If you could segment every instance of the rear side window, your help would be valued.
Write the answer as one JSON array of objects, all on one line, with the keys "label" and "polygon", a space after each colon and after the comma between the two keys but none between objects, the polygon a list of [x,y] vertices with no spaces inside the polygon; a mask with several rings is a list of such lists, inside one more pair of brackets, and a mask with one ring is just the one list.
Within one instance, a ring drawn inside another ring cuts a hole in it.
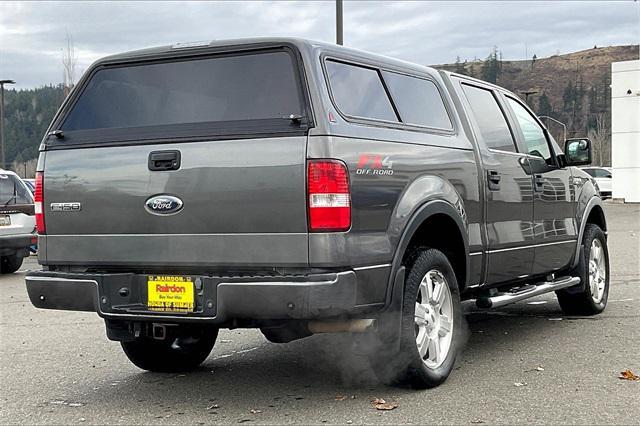
[{"label": "rear side window", "polygon": [[397,122],[398,118],[388,97],[378,71],[374,69],[329,60],[325,63],[332,94],[337,107],[341,112],[349,116]]},{"label": "rear side window", "polygon": [[463,90],[471,106],[472,111],[480,130],[480,132],[488,148],[512,152],[516,152],[515,143],[505,117],[496,99],[491,91],[462,83]]},{"label": "rear side window", "polygon": [[33,202],[31,194],[26,185],[15,176],[10,174],[6,174],[0,173],[0,207],[7,205],[24,204],[32,204]]},{"label": "rear side window", "polygon": [[66,131],[176,125],[192,123],[211,123],[274,119],[283,120],[284,126],[290,123],[285,118],[292,114],[303,115],[303,105],[292,56],[287,51],[268,51],[268,52],[167,62],[161,62],[105,68],[96,72],[91,79],[62,125],[62,129]]},{"label": "rear side window", "polygon": [[383,71],[382,73],[393,100],[403,123],[441,129],[452,130],[452,125],[441,96],[435,84],[428,80],[391,72]]}]

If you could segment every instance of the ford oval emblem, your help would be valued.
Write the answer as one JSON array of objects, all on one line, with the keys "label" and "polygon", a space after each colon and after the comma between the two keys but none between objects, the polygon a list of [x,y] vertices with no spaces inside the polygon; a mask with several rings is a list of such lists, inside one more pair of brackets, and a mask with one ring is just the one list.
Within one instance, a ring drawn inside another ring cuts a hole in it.
[{"label": "ford oval emblem", "polygon": [[167,215],[174,214],[178,212],[182,209],[183,205],[183,201],[177,197],[169,195],[157,195],[148,199],[145,203],[145,207],[149,213],[159,215]]}]

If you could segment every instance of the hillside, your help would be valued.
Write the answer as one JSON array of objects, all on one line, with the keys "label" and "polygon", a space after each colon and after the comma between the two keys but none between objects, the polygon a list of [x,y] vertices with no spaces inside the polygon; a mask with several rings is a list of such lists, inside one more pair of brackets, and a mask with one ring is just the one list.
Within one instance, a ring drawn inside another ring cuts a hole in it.
[{"label": "hillside", "polygon": [[[612,62],[638,59],[638,45],[597,48],[572,53],[525,61],[503,61],[496,49],[485,61],[459,62],[434,66],[494,82],[524,97],[523,92],[536,92],[528,97],[528,102],[539,115],[548,115],[567,124],[569,137],[589,135],[600,142],[594,144],[602,153],[599,163],[608,164],[608,152],[610,128],[610,83]],[[5,89],[5,153],[8,167],[20,172],[27,169],[21,164],[37,157],[37,149],[47,127],[63,98],[63,86],[59,85],[26,90]],[[550,129],[559,142],[563,136],[560,126],[549,124]]]},{"label": "hillside", "polygon": [[[439,65],[434,67],[458,72],[493,82],[516,93],[524,99],[524,92],[536,92],[528,96],[527,102],[540,115],[548,115],[567,124],[568,137],[583,136],[596,129],[599,119],[608,134],[610,127],[610,107],[611,63],[638,59],[639,45],[628,45],[595,48],[572,53],[523,61],[508,61],[499,59],[499,52],[495,51],[484,61],[478,61]],[[550,129],[555,135],[561,133],[551,124]]]}]

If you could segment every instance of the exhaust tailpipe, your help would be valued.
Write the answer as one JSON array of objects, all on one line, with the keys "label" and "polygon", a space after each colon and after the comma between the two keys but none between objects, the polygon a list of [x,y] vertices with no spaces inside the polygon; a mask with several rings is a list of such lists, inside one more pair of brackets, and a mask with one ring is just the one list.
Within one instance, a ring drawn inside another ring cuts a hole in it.
[{"label": "exhaust tailpipe", "polygon": [[316,334],[321,333],[331,333],[346,332],[359,333],[374,330],[376,326],[376,319],[355,319],[354,320],[338,321],[310,321],[307,325],[308,330],[312,333]]}]

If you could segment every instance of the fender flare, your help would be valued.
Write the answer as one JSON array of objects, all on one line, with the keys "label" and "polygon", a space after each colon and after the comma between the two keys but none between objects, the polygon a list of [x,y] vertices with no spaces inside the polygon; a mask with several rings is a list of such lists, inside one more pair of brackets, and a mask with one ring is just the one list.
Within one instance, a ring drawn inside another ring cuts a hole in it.
[{"label": "fender flare", "polygon": [[[588,218],[595,206],[597,206],[604,210],[602,207],[602,202],[601,198],[597,197],[592,197],[587,204],[583,212],[578,235],[578,238],[572,263],[570,268],[573,269],[578,265],[580,257],[580,250],[582,246],[582,242]],[[605,221],[605,228],[606,226],[606,217],[603,216],[603,220]],[[606,229],[603,229],[603,230],[606,236]]]},{"label": "fender flare", "polygon": [[[407,223],[396,247],[394,256],[392,262],[387,294],[387,306],[391,301],[391,297],[397,290],[394,291],[394,287],[398,282],[396,276],[402,268],[402,260],[405,252],[409,244],[415,233],[422,223],[432,216],[438,214],[443,214],[454,220],[462,237],[465,254],[466,282],[457,284],[463,289],[468,285],[469,276],[468,272],[470,267],[469,256],[468,235],[466,223],[460,215],[459,209],[458,209],[448,202],[440,199],[428,201],[416,210]],[[404,279],[400,284],[404,285]]]}]

